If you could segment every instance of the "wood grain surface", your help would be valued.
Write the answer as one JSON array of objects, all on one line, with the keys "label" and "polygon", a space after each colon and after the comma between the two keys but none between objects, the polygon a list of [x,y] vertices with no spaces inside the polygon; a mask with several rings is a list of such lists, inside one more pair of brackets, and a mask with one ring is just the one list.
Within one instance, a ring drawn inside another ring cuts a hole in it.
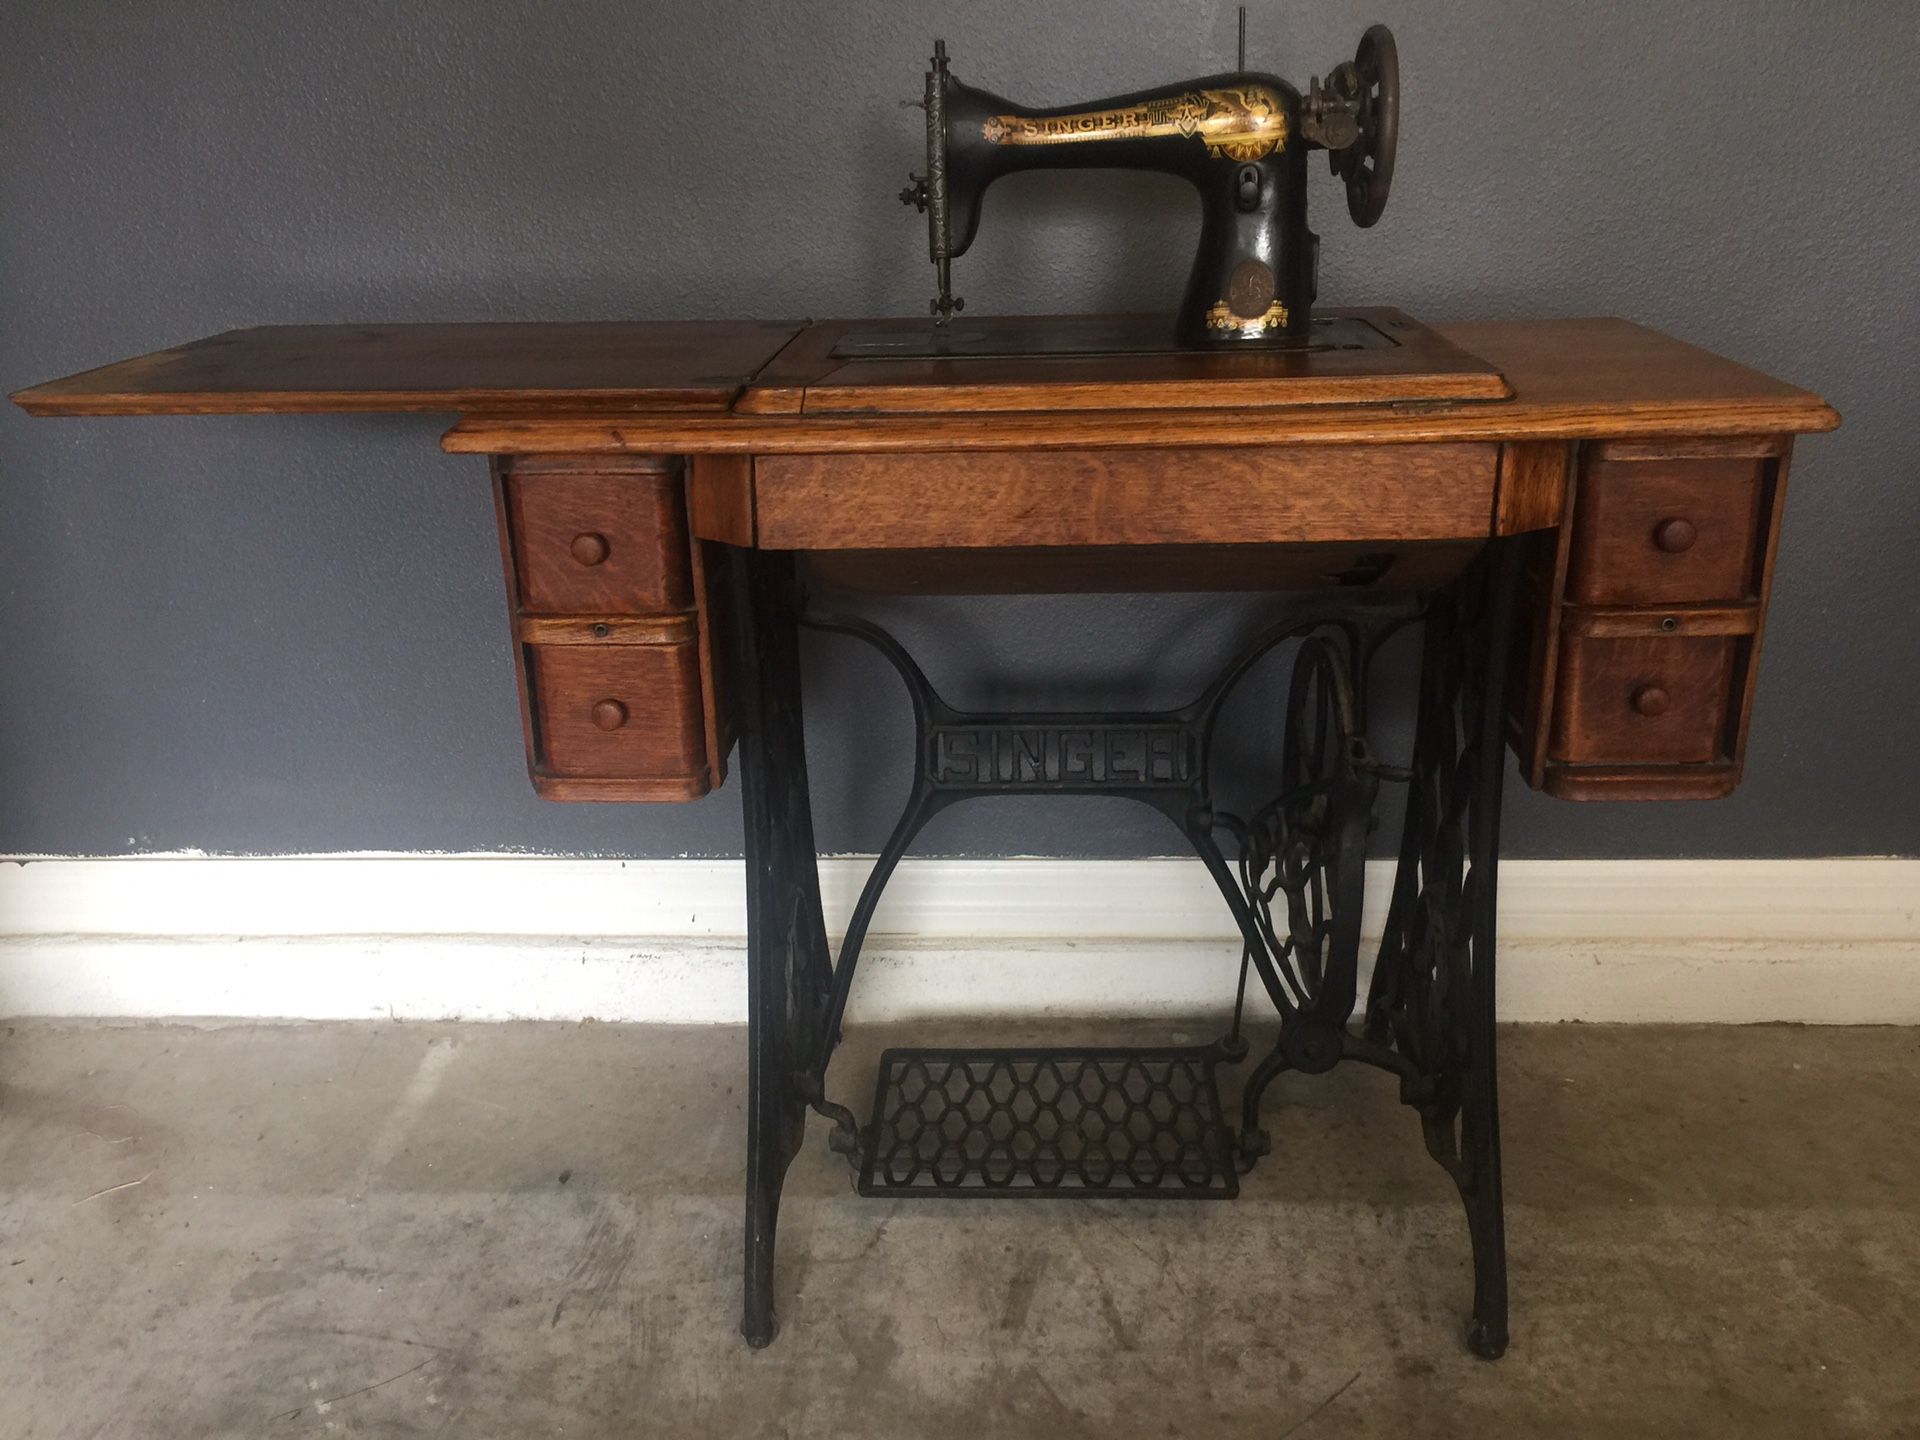
[{"label": "wood grain surface", "polygon": [[1735,713],[1732,731],[1732,759],[1736,782],[1743,770],[1750,733],[1759,662],[1766,629],[1785,508],[1785,494],[1793,453],[1793,439],[1783,436],[1777,456],[1765,465],[1761,502],[1762,536],[1759,549],[1756,623],[1753,635],[1737,650],[1734,680]]},{"label": "wood grain surface", "polygon": [[695,589],[698,601],[695,613],[707,767],[711,785],[717,787],[724,782],[738,723],[732,704],[730,673],[732,607],[719,547],[696,540],[691,545]]},{"label": "wood grain surface", "polygon": [[[690,799],[716,781],[731,737],[718,668],[721,593],[687,529],[716,541],[820,551],[819,572],[882,588],[1134,588],[1215,581],[1400,585],[1458,563],[1444,543],[1531,532],[1524,622],[1514,644],[1527,678],[1510,720],[1528,780],[1556,794],[1600,799],[1724,794],[1741,770],[1792,436],[1832,429],[1840,419],[1818,396],[1646,328],[1613,318],[1406,327],[1400,348],[1261,356],[1007,354],[960,359],[835,354],[849,322],[280,327],[234,332],[21,391],[16,401],[45,415],[457,410],[445,449],[505,457],[499,496],[536,786],[555,798]],[[967,321],[1021,336],[1103,320]],[[1490,398],[1487,376],[1504,376],[1512,398]],[[673,457],[692,457],[685,495]]]},{"label": "wood grain surface", "polygon": [[1556,527],[1562,517],[1572,446],[1563,441],[1516,441],[1502,447],[1493,531],[1502,536]]},{"label": "wood grain surface", "polygon": [[1565,578],[1573,529],[1565,516],[1556,530],[1528,532],[1518,542],[1524,547],[1521,579],[1510,640],[1506,725],[1509,742],[1518,757],[1521,775],[1531,787],[1540,788],[1544,774],[1561,639]]},{"label": "wood grain surface", "polygon": [[530,613],[563,615],[632,614],[685,609],[692,601],[683,479],[678,460],[641,456],[626,462],[602,460],[584,466],[577,462],[524,459],[502,465],[521,605]]},{"label": "wood grain surface", "polygon": [[1441,441],[1686,437],[1697,444],[1723,437],[1819,432],[1836,428],[1840,417],[1816,395],[1626,320],[1596,318],[1441,325],[1437,333],[1497,367],[1516,391],[1511,401],[1208,409],[1142,408],[1040,413],[875,415],[753,414],[757,384],[729,416],[570,416],[558,410],[536,417],[471,413],[445,436],[444,447],[457,453],[506,453],[529,450],[754,453],[890,452],[1242,445],[1301,442],[1333,445]]},{"label": "wood grain surface", "polygon": [[[747,408],[760,412],[788,408],[796,387],[804,414],[1047,411],[1285,406],[1508,398],[1512,392],[1497,370],[1396,309],[1322,311],[1318,318],[1332,334],[1344,320],[1378,348],[1307,348],[1229,353],[1178,350],[1158,317],[1093,317],[1124,346],[1135,332],[1150,349],[1092,354],[1109,336],[1085,336],[1088,317],[997,317],[956,321],[947,329],[982,347],[1013,352],[978,356],[845,356],[835,353],[843,336],[886,331],[917,333],[899,321],[822,322],[771,366],[776,393]],[[924,322],[916,332],[938,345],[940,332]]]},{"label": "wood grain surface", "polygon": [[1594,460],[1622,461],[1743,458],[1764,460],[1785,456],[1791,449],[1792,437],[1788,434],[1746,435],[1671,437],[1652,440],[1605,440],[1586,447],[1585,455]]},{"label": "wood grain surface", "polygon": [[[1173,354],[1150,361],[1178,404],[1154,404],[1132,378],[1102,403],[1097,380],[1073,382],[1072,421],[1015,410],[988,417],[940,412],[902,415],[802,414],[821,351],[809,339],[837,334],[848,322],[822,322],[801,339],[791,322],[720,322],[299,326],[234,331],[20,391],[15,402],[41,415],[455,410],[462,413],[447,448],[488,453],[548,453],[1000,448],[1051,445],[1261,443],[1291,439],[1360,444],[1385,439],[1492,439],[1750,435],[1830,430],[1839,419],[1817,396],[1622,319],[1487,322],[1433,327],[1436,338],[1504,376],[1515,392],[1512,401],[1431,401],[1402,405],[1248,405],[1211,396],[1194,407],[1192,366],[1208,358]],[[1272,373],[1249,382],[1272,389],[1280,380]],[[781,353],[792,340],[796,362],[785,366]]]},{"label": "wood grain surface", "polygon": [[960,452],[901,457],[890,455],[767,456],[756,459],[754,479],[758,544],[775,549],[852,549],[1304,542],[1377,539],[1432,540],[1488,535],[1498,451],[1489,444],[1363,448],[1268,447],[1144,453],[1130,450],[1042,452],[1016,457]]},{"label": "wood grain surface", "polygon": [[516,621],[516,635],[525,643],[548,645],[639,645],[682,644],[696,639],[698,629],[695,613],[690,610],[674,614],[651,616],[539,616],[520,614]]},{"label": "wood grain surface", "polygon": [[1651,766],[1642,765],[1620,766],[1601,765],[1548,767],[1539,788],[1555,798],[1586,802],[1619,802],[1708,800],[1726,797],[1738,787],[1740,767],[1724,761],[1698,764]]},{"label": "wood grain surface", "polygon": [[[1536,543],[1527,568],[1515,654],[1527,679],[1510,703],[1510,731],[1529,783],[1564,798],[1609,800],[1711,798],[1734,788],[1743,766],[1792,437],[1788,435],[1624,439],[1582,445],[1567,496],[1567,511],[1553,542]],[[1664,689],[1671,702],[1655,716],[1635,711],[1634,695],[1648,684]]]},{"label": "wood grain surface", "polygon": [[[674,778],[703,773],[707,764],[696,644],[685,642],[673,645],[533,646],[529,658],[535,702],[534,723],[539,769],[549,774],[575,777]],[[595,707],[613,701],[627,716],[616,728],[604,728],[595,718]]]},{"label": "wood grain surface", "polygon": [[1401,593],[1435,590],[1460,574],[1482,549],[1480,540],[1411,542],[1313,542],[1273,545],[1189,545],[841,550],[810,552],[805,569],[809,582],[822,587],[893,594],[1038,594],[1185,592],[1278,592],[1323,589]]},{"label": "wood grain surface", "polygon": [[1695,601],[1731,601],[1750,596],[1758,579],[1762,461],[1750,458],[1654,458],[1618,459],[1589,454],[1583,456],[1569,585],[1570,599],[1587,604],[1621,603],[1658,604]]},{"label": "wood grain surface", "polygon": [[[1732,759],[1727,740],[1736,641],[1720,636],[1597,638],[1569,635],[1563,639],[1549,759],[1563,762],[1655,765]],[[1636,698],[1652,692],[1666,697],[1658,713],[1646,713],[1636,706]]]},{"label": "wood grain surface", "polygon": [[1725,605],[1683,603],[1670,606],[1646,606],[1568,607],[1561,627],[1566,635],[1598,638],[1750,635],[1758,631],[1761,613],[1758,603],[1748,601]]},{"label": "wood grain surface", "polygon": [[32,387],[11,397],[35,415],[148,415],[202,413],[317,413],[395,411],[589,412],[602,409],[724,412],[756,372],[798,331],[791,322],[723,321],[274,326],[233,331]]},{"label": "wood grain surface", "polygon": [[504,562],[513,606],[515,651],[530,774],[536,791],[548,799],[578,801],[684,801],[697,798],[721,782],[733,734],[717,669],[714,604],[701,551],[689,537],[683,464],[674,456],[546,456],[497,458],[494,467]]},{"label": "wood grain surface", "polygon": [[689,458],[688,502],[693,533],[709,540],[748,547],[755,543],[752,460],[748,456],[736,454],[716,455],[697,454]]},{"label": "wood grain surface", "polygon": [[1369,348],[1324,347],[1230,353],[1185,351],[1174,344],[1169,317],[1148,315],[963,317],[949,326],[895,319],[833,320],[814,323],[770,362],[735,408],[742,414],[959,412],[1286,405],[1449,399],[1504,399],[1512,392],[1496,369],[1397,309],[1375,307],[1320,311],[1317,333],[1333,339],[1370,341]]}]

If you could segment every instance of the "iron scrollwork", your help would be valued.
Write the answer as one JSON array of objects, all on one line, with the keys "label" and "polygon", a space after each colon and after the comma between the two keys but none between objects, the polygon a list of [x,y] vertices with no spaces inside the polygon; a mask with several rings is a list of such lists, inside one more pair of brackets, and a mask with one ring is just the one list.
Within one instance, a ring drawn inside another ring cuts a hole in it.
[{"label": "iron scrollwork", "polygon": [[1422,664],[1419,721],[1394,889],[1366,1009],[1365,1034],[1371,1044],[1389,1044],[1402,1060],[1402,1096],[1420,1115],[1427,1149],[1454,1181],[1465,1204],[1474,1257],[1475,1299],[1468,1344],[1483,1358],[1498,1358],[1508,1345],[1508,1304],[1498,1112],[1495,1013],[1495,937],[1497,870],[1503,771],[1507,645],[1520,565],[1518,541],[1490,545],[1473,576],[1436,600],[1427,618]]},{"label": "iron scrollwork", "polygon": [[749,1057],[743,1337],[756,1349],[774,1339],[773,1266],[776,1224],[784,1175],[803,1142],[806,1112],[827,1052],[826,1012],[831,992],[829,950],[821,908],[805,754],[792,556],[729,550],[728,599],[733,619],[748,918]]},{"label": "iron scrollwork", "polygon": [[[1154,712],[974,712],[947,704],[897,639],[864,620],[799,613],[791,558],[732,550],[748,839],[753,1014],[746,1335],[755,1344],[772,1337],[771,1240],[781,1180],[810,1106],[833,1120],[832,1147],[849,1158],[864,1193],[1052,1194],[1077,1188],[1126,1193],[1225,1197],[1268,1147],[1258,1116],[1268,1085],[1283,1072],[1319,1073],[1348,1058],[1391,1072],[1465,1201],[1475,1260],[1474,1351],[1490,1358],[1505,1349],[1507,1325],[1492,1018],[1493,899],[1501,780],[1504,647],[1518,562],[1509,542],[1494,542],[1470,571],[1438,597],[1305,597],[1285,611],[1190,705]],[[890,1051],[867,1123],[827,1097],[827,1075],[863,946],[882,891],[921,828],[944,807],[986,795],[1114,795],[1152,806],[1181,830],[1212,875],[1242,934],[1242,972],[1231,1031],[1212,1045],[1188,1052],[1076,1052],[1078,1083],[1063,1088],[1062,1052]],[[801,734],[797,624],[870,644],[899,674],[913,708],[916,754],[910,793],[855,905],[836,957],[821,920]],[[1211,768],[1213,732],[1229,695],[1261,658],[1294,641],[1277,795],[1244,819],[1215,807]],[[1365,685],[1373,657],[1386,637],[1422,616],[1426,623],[1417,732],[1409,769],[1380,764],[1367,743]],[[1406,784],[1409,796],[1393,897],[1361,1028],[1355,1029],[1366,848],[1381,784]],[[1248,1054],[1241,1023],[1251,975],[1281,1021],[1278,1040],[1242,1083],[1237,1135],[1224,1122],[1213,1073]],[[1171,1108],[1155,1091],[1164,1068],[1200,1077]],[[976,1124],[979,1135],[935,1137],[922,1129]]]}]

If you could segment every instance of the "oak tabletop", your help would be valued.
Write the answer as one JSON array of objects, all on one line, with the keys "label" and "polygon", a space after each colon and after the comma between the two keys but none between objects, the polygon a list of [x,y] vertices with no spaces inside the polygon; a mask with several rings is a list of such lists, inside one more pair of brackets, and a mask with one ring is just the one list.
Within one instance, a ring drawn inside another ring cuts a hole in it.
[{"label": "oak tabletop", "polygon": [[34,415],[129,415],[565,409],[574,413],[604,409],[724,413],[758,372],[801,328],[796,322],[722,321],[718,322],[561,322],[274,326],[236,330],[55,380],[17,393],[13,400]]},{"label": "oak tabletop", "polygon": [[802,333],[725,415],[571,416],[556,409],[537,415],[465,414],[442,441],[455,454],[543,451],[750,454],[1054,449],[1541,440],[1813,433],[1835,429],[1841,417],[1816,394],[1623,318],[1479,321],[1431,327],[1434,334],[1497,370],[1513,392],[1510,399],[1443,399],[1222,406],[1114,403],[1108,408],[996,409],[982,396],[971,410],[847,412],[834,404],[814,409],[804,388],[797,401],[781,370],[821,327]]},{"label": "oak tabletop", "polygon": [[[448,411],[459,417],[444,443],[451,452],[769,453],[1054,448],[1108,445],[1205,445],[1538,439],[1677,434],[1805,433],[1835,428],[1840,417],[1815,394],[1643,326],[1612,318],[1489,321],[1428,327],[1388,309],[1330,312],[1330,317],[1392,337],[1386,346],[1331,346],[1322,351],[1215,355],[1157,349],[1138,317],[1027,317],[967,322],[976,353],[924,354],[924,321],[702,321],[280,326],[234,331],[28,388],[12,398],[32,414],[53,416]],[[1113,350],[1114,333],[1148,337]]]}]

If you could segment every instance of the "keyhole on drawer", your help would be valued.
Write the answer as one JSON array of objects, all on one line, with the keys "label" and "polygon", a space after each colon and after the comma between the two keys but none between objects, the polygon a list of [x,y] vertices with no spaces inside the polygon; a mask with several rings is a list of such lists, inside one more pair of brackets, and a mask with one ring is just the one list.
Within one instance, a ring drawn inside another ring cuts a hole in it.
[{"label": "keyhole on drawer", "polygon": [[604,699],[593,706],[591,712],[593,723],[601,730],[610,732],[619,729],[628,719],[628,709],[619,701],[612,699]]},{"label": "keyhole on drawer", "polygon": [[605,537],[597,532],[586,532],[575,536],[570,545],[570,553],[577,563],[589,567],[596,566],[604,562],[610,554],[610,546]]},{"label": "keyhole on drawer", "polygon": [[1679,623],[1678,618],[1673,616],[1666,616],[1659,621],[1659,628],[1664,632],[1670,633],[1678,629]]}]

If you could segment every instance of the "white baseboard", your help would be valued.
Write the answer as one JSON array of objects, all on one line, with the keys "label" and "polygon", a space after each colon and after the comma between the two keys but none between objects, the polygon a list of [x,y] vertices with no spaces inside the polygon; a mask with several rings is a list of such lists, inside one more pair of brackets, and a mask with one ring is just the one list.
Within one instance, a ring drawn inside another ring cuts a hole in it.
[{"label": "white baseboard", "polygon": [[[516,856],[354,856],[253,858],[182,856],[0,862],[0,1016],[556,1019],[728,1024],[745,1019],[741,862],[585,860]],[[1837,859],[1796,861],[1507,861],[1500,874],[1500,1013],[1519,1021],[1920,1023],[1920,860]],[[853,999],[854,1020],[973,1015],[1200,1015],[1230,1004],[1239,951],[1229,917],[1197,861],[908,860],[882,902]],[[822,862],[828,928],[840,929],[871,861],[849,856]],[[1389,864],[1370,865],[1367,934],[1377,937],[1391,880]]]}]

